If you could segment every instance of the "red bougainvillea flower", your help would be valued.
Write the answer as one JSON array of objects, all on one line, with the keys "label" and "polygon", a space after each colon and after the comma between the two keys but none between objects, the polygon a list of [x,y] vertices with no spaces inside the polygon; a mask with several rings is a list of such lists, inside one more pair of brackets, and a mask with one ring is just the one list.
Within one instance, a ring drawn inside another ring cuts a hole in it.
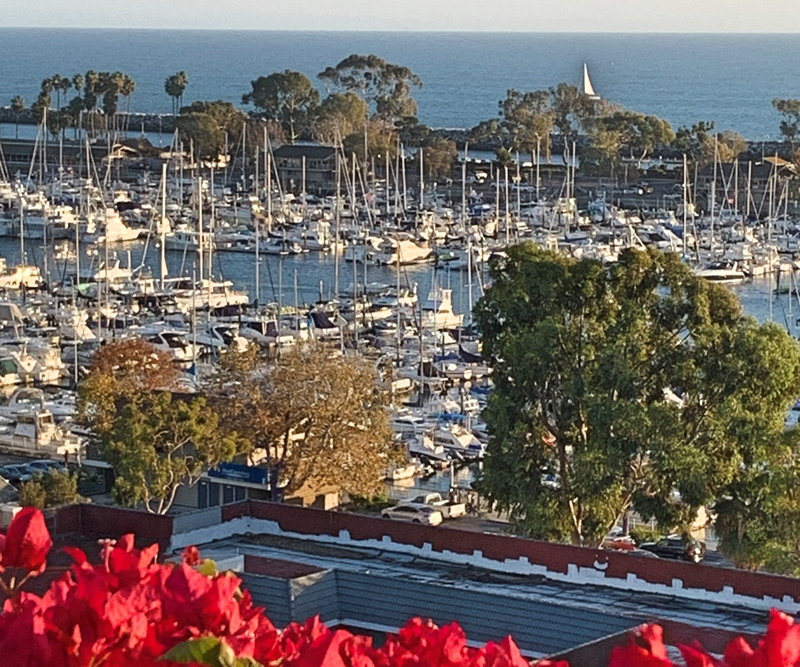
[{"label": "red bougainvillea flower", "polygon": [[31,572],[40,572],[44,569],[47,555],[53,544],[45,524],[44,518],[40,510],[32,507],[26,507],[16,514],[9,525],[4,539],[0,540],[0,564],[3,568],[12,567],[23,568]]},{"label": "red bougainvillea flower", "polygon": [[[54,581],[43,597],[17,591],[5,603],[0,618],[0,667],[178,667],[178,663],[161,660],[168,651],[208,643],[209,639],[229,656],[253,660],[266,667],[530,667],[511,638],[479,648],[468,647],[464,632],[455,622],[441,627],[416,617],[376,649],[368,637],[356,636],[344,630],[331,630],[316,617],[278,632],[246,591],[240,591],[240,579],[229,573],[216,574],[212,568],[195,569],[201,561],[197,548],[186,549],[181,563],[157,563],[157,547],[138,550],[131,535],[104,543],[100,565],[92,565],[80,549],[67,549],[75,562],[70,571]],[[800,626],[783,613],[773,612],[766,636],[754,650],[742,639],[730,643],[721,662],[715,659],[698,644],[680,647],[687,667],[800,667]],[[23,509],[13,521],[6,536],[0,536],[0,557],[3,565],[40,571],[51,544],[41,512]],[[626,645],[613,649],[609,667],[671,667],[660,626],[648,625],[640,627]],[[566,662],[539,662],[539,667],[570,667]]]},{"label": "red bougainvillea flower", "polygon": [[656,625],[644,625],[630,639],[627,645],[620,647],[615,647],[612,651],[609,662],[609,667],[673,667],[673,663],[668,659],[666,649],[663,640],[663,632],[661,627]]}]

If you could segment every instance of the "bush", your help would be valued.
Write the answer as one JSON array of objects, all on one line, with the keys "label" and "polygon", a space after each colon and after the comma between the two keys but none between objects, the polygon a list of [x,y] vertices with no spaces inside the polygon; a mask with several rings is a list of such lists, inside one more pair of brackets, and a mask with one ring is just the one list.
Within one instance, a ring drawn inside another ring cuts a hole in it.
[{"label": "bush", "polygon": [[645,526],[642,526],[631,529],[629,533],[634,542],[637,546],[646,542],[653,542],[657,541],[661,538],[662,534],[660,531]]},{"label": "bush", "polygon": [[24,507],[34,507],[40,509],[44,509],[47,505],[46,491],[42,483],[37,479],[32,479],[22,484],[19,489],[19,503]]},{"label": "bush", "polygon": [[379,512],[388,507],[392,506],[396,503],[390,500],[385,494],[377,494],[373,496],[369,496],[349,495],[348,509],[356,511]]},{"label": "bush", "polygon": [[40,509],[73,503],[83,500],[77,490],[78,479],[76,475],[69,472],[51,469],[44,473],[39,473],[31,480],[21,485],[19,492],[21,505],[35,507]]}]

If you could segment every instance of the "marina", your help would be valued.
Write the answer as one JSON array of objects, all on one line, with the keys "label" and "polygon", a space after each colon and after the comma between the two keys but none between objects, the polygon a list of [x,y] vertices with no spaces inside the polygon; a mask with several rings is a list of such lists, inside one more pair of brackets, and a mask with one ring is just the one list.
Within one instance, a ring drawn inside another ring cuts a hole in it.
[{"label": "marina", "polygon": [[[501,260],[508,245],[527,241],[572,257],[614,262],[622,249],[651,247],[682,255],[700,277],[725,284],[739,296],[746,311],[761,321],[774,320],[797,334],[796,243],[798,228],[790,218],[776,214],[788,206],[775,198],[764,221],[713,205],[708,213],[696,215],[688,187],[681,188],[681,199],[663,197],[673,208],[646,209],[613,204],[614,191],[591,191],[588,198],[568,160],[561,184],[551,178],[539,188],[538,169],[529,165],[530,186],[497,168],[487,182],[477,183],[472,166],[462,159],[460,189],[444,191],[406,173],[404,160],[386,164],[383,173],[360,174],[357,162],[337,153],[338,174],[338,196],[286,192],[269,143],[264,142],[263,173],[250,192],[231,185],[179,152],[164,160],[160,179],[148,172],[134,182],[56,179],[41,186],[10,179],[0,186],[4,212],[0,222],[0,253],[3,257],[0,350],[3,385],[73,388],[87,372],[93,351],[108,341],[139,337],[164,352],[184,369],[187,391],[201,390],[200,376],[210,374],[222,350],[256,344],[268,354],[316,338],[372,359],[378,374],[392,379],[391,427],[408,452],[406,465],[386,471],[389,497],[403,499],[419,492],[469,491],[490,437],[480,414],[491,388],[490,370],[482,360],[471,311],[489,284],[488,263]],[[43,400],[10,411],[0,436],[0,448],[51,456],[85,456],[88,433],[73,421],[75,401],[69,391],[48,398],[58,409],[58,426]],[[780,173],[776,163],[773,188],[778,189]]]}]

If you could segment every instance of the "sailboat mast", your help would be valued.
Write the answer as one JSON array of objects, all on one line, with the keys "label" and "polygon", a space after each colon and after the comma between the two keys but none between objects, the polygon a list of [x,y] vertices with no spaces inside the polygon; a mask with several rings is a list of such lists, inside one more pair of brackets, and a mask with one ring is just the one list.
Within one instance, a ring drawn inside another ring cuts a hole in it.
[{"label": "sailboat mast", "polygon": [[163,291],[165,287],[165,278],[167,274],[166,255],[165,241],[166,237],[166,197],[167,191],[166,187],[167,177],[167,164],[165,161],[162,165],[161,200],[161,214],[160,237],[160,287]]},{"label": "sailboat mast", "polygon": [[468,218],[466,204],[466,175],[468,151],[468,141],[465,145],[462,163],[462,190],[461,205],[462,207],[461,212],[463,224],[465,225],[465,230],[470,231],[467,229],[468,223]]},{"label": "sailboat mast", "polygon": [[685,153],[683,156],[683,178],[682,197],[683,239],[683,257],[686,258],[687,252],[687,208],[688,204],[687,197],[688,177],[687,170],[687,158]]},{"label": "sailboat mast", "polygon": [[198,251],[199,273],[200,280],[202,284],[204,273],[204,248],[203,215],[201,194],[202,184],[202,178],[198,176],[197,185],[197,200],[198,222]]},{"label": "sailboat mast", "polygon": [[716,188],[718,161],[718,139],[715,133],[714,154],[713,175],[711,187],[710,218],[710,237],[711,251],[713,255],[714,233]]},{"label": "sailboat mast", "polygon": [[24,201],[21,194],[18,194],[18,202],[20,222],[19,228],[20,244],[20,266],[25,264],[24,232]]},{"label": "sailboat mast", "polygon": [[504,183],[505,205],[505,244],[507,248],[510,244],[510,216],[509,197],[508,174],[508,165],[504,165]]},{"label": "sailboat mast", "polygon": [[541,138],[537,133],[536,163],[536,196],[537,206],[540,202],[540,160],[541,162],[540,151]]},{"label": "sailboat mast", "polygon": [[424,190],[425,186],[424,181],[424,154],[421,146],[418,150],[419,159],[420,177],[420,211],[424,210]]},{"label": "sailboat mast", "polygon": [[335,154],[336,184],[336,192],[334,204],[335,209],[334,214],[335,233],[334,246],[334,299],[338,301],[340,289],[339,270],[340,257],[339,256],[338,247],[340,232],[340,214],[341,192],[341,166],[339,149],[337,146]]}]

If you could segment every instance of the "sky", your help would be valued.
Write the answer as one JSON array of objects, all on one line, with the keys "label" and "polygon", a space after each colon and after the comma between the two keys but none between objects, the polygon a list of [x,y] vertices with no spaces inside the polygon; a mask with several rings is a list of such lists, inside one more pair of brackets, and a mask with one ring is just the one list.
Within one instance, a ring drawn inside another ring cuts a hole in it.
[{"label": "sky", "polygon": [[800,3],[795,0],[489,0],[300,0],[108,0],[0,0],[0,27],[180,28],[286,30],[458,31],[566,32],[766,32],[789,33],[800,32]]}]

